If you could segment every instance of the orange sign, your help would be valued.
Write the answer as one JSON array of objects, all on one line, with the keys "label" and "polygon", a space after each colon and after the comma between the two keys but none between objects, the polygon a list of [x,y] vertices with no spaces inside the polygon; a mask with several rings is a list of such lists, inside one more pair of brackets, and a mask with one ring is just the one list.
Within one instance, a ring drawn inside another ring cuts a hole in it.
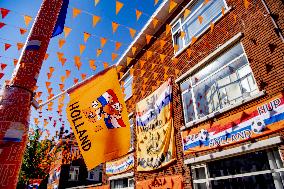
[{"label": "orange sign", "polygon": [[170,176],[155,178],[141,181],[137,181],[136,184],[136,188],[139,189],[149,189],[147,188],[156,189],[169,189],[167,188],[176,189],[180,189],[184,188],[183,185],[183,179],[182,175],[178,175],[176,176]]}]

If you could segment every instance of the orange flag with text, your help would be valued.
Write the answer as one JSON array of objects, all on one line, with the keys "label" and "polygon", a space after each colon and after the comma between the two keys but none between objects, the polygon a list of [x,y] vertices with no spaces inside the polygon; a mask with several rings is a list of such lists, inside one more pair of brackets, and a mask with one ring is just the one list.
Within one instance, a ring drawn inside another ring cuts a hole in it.
[{"label": "orange flag with text", "polygon": [[89,170],[104,162],[118,158],[128,153],[130,145],[130,126],[126,106],[118,79],[117,73],[115,67],[110,67],[92,77],[82,84],[68,91],[70,97],[70,101],[67,106],[67,117],[79,145],[80,150],[83,157]]}]

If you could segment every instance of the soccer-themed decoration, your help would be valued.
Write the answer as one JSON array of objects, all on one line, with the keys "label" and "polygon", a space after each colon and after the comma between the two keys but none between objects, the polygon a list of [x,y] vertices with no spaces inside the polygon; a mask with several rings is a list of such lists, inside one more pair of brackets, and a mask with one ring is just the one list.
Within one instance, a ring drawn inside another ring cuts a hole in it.
[{"label": "soccer-themed decoration", "polygon": [[283,129],[284,117],[284,98],[283,94],[279,94],[279,95],[259,105],[255,106],[243,111],[213,123],[213,125],[207,124],[201,127],[195,128],[188,130],[182,131],[183,148],[184,154],[193,153],[197,152],[230,145],[233,144],[266,135]]},{"label": "soccer-themed decoration", "polygon": [[94,168],[101,163],[118,158],[128,153],[130,145],[130,127],[128,115],[121,88],[118,79],[116,70],[114,67],[110,67],[84,82],[77,87],[71,89],[68,92],[70,96],[70,101],[67,106],[67,117],[79,145],[79,148],[89,170],[90,169]]},{"label": "soccer-themed decoration", "polygon": [[176,158],[176,154],[174,134],[173,120],[172,115],[172,87],[171,80],[166,82],[150,95],[141,101],[136,105],[136,120],[137,142],[137,171],[151,171],[162,167],[172,162]]},{"label": "soccer-themed decoration", "polygon": [[117,160],[109,162],[106,163],[106,174],[109,175],[113,175],[122,173],[127,171],[133,168],[134,166],[134,154],[132,153]]}]

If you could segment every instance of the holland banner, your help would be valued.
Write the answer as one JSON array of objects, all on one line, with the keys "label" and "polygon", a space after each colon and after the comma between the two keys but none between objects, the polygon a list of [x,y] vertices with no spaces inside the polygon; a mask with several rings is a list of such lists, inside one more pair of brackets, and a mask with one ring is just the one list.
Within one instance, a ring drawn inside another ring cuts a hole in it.
[{"label": "holland banner", "polygon": [[130,145],[130,127],[128,115],[121,88],[118,79],[116,69],[112,67],[96,75],[77,87],[70,90],[68,92],[70,96],[70,101],[67,107],[67,117],[74,132],[77,141],[79,145],[79,148],[89,170],[94,168],[101,163],[118,158],[128,153]]}]

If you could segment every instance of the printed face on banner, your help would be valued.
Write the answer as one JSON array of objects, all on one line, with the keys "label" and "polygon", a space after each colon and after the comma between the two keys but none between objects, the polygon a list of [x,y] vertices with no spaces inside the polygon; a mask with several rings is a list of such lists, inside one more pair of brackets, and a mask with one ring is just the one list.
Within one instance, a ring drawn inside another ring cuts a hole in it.
[{"label": "printed face on banner", "polygon": [[231,145],[240,142],[266,135],[271,133],[276,132],[284,128],[284,99],[283,94],[281,94],[265,102],[261,105],[255,106],[226,118],[213,123],[213,125],[206,124],[200,127],[194,128],[190,130],[186,130],[182,132],[183,146],[184,154],[192,153],[211,149],[223,146]]},{"label": "printed face on banner", "polygon": [[86,117],[87,117],[89,121],[94,123],[99,120],[103,119],[108,129],[120,128],[121,127],[127,127],[122,119],[122,115],[123,108],[122,104],[118,100],[117,96],[113,90],[109,89],[103,94],[92,102],[91,107],[83,111]]}]

